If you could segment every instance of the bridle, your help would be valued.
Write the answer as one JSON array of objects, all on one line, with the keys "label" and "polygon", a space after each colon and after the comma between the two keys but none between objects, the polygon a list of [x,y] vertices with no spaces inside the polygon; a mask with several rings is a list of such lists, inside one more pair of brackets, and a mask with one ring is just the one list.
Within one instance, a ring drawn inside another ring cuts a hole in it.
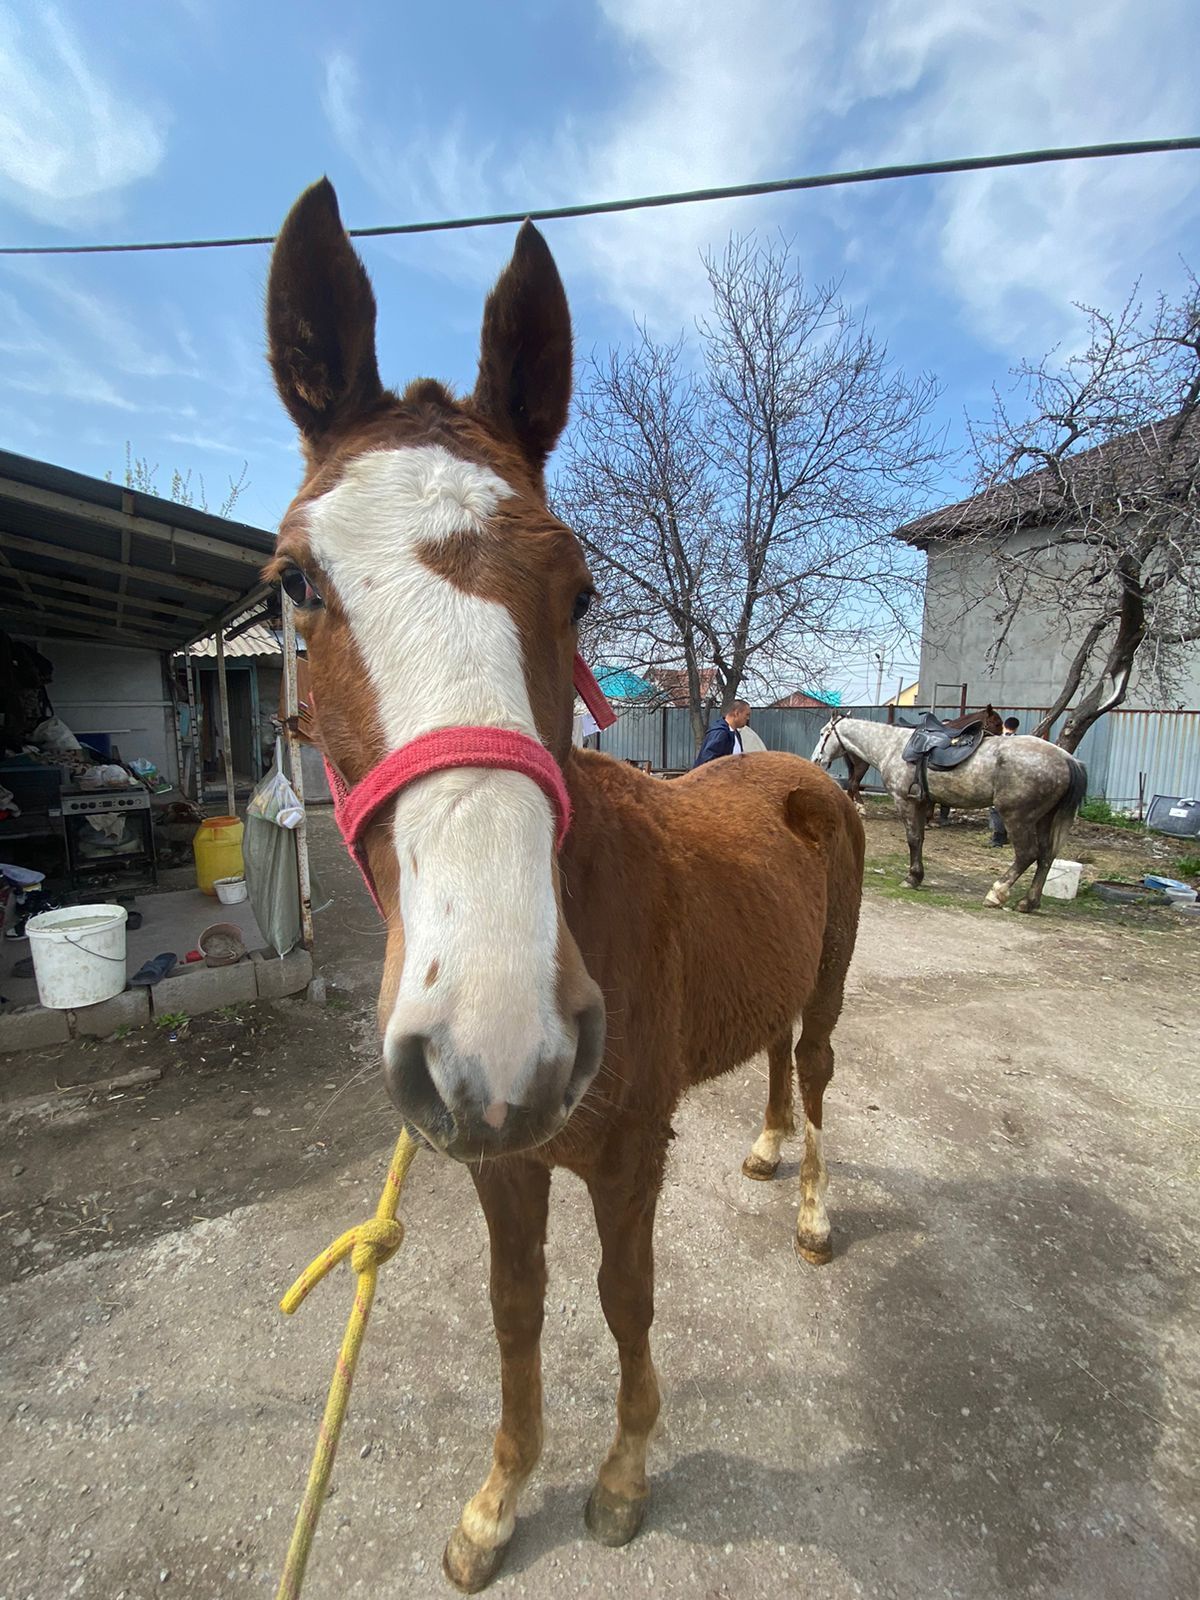
[{"label": "bridle", "polygon": [[[840,735],[837,731],[840,722],[846,718],[836,716],[830,719],[829,734],[836,737],[839,751],[849,762],[861,758],[853,755],[846,747]],[[824,745],[824,739],[821,744]]]},{"label": "bridle", "polygon": [[[348,851],[358,866],[380,915],[386,915],[378,896],[365,845],[366,831],[379,812],[415,780],[441,771],[469,768],[514,771],[536,782],[550,802],[556,817],[555,849],[560,851],[570,828],[571,804],[561,767],[541,741],[517,730],[485,726],[461,726],[428,731],[387,754],[354,785],[350,785],[328,753],[321,749],[334,804],[335,819]],[[601,729],[611,726],[617,717],[587,664],[576,653],[573,671],[574,688]],[[315,696],[308,696],[315,710]]]}]

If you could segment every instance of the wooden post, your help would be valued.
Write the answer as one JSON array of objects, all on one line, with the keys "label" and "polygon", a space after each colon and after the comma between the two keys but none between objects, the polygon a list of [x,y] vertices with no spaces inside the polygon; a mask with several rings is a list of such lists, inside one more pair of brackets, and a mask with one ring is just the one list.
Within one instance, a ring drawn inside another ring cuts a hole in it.
[{"label": "wooden post", "polygon": [[262,744],[260,723],[261,711],[256,657],[250,657],[249,664],[252,740],[251,752],[253,781],[257,784],[263,776],[262,759]]},{"label": "wooden post", "polygon": [[968,684],[964,682],[960,686],[960,705],[959,710],[961,715],[965,715],[967,710],[967,700]]},{"label": "wooden post", "polygon": [[[284,677],[284,732],[287,742],[291,782],[303,809],[304,793],[301,757],[301,743],[295,731],[295,722],[299,715],[296,639],[293,604],[284,591],[281,596],[282,606]],[[297,855],[303,947],[310,951],[314,948],[310,870],[307,842],[307,820],[302,814],[302,820],[293,831]]]},{"label": "wooden post", "polygon": [[180,706],[177,682],[174,673],[172,652],[163,652],[163,660],[171,708],[176,765],[175,783],[181,795],[186,796],[186,790],[184,784],[184,757],[182,737],[180,726]]},{"label": "wooden post", "polygon": [[218,625],[215,635],[220,722],[227,801],[227,815],[236,816],[235,799],[235,789],[231,740],[227,680],[224,648],[223,627]]},{"label": "wooden post", "polygon": [[203,788],[202,761],[197,703],[199,699],[193,675],[194,661],[189,649],[184,651],[184,664],[189,708],[190,738],[193,754],[193,778],[196,803],[203,806],[204,795]]},{"label": "wooden post", "polygon": [[665,704],[661,709],[661,761],[660,770],[666,772],[668,764],[668,709]]}]

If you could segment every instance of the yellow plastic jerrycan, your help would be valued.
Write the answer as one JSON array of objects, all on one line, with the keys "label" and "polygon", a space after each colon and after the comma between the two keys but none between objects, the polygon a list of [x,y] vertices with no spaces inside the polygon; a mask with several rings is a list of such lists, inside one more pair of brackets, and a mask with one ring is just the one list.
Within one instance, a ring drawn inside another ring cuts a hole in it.
[{"label": "yellow plastic jerrycan", "polygon": [[215,879],[244,875],[244,863],[242,850],[243,824],[236,816],[218,816],[207,819],[200,827],[192,839],[198,886],[205,894],[216,897]]}]

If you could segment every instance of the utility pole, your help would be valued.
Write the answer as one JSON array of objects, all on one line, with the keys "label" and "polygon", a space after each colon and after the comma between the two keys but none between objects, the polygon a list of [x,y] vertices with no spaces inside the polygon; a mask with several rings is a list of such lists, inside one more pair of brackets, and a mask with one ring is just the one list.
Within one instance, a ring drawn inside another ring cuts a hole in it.
[{"label": "utility pole", "polygon": [[874,653],[874,659],[877,665],[877,683],[875,704],[878,705],[882,703],[882,683],[884,667],[884,659],[883,652],[879,651]]}]

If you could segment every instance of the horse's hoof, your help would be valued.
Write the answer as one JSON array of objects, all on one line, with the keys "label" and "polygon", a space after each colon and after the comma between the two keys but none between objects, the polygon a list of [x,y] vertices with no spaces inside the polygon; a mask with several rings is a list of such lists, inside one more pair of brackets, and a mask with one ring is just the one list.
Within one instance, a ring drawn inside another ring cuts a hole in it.
[{"label": "horse's hoof", "polygon": [[1040,901],[1034,902],[1028,897],[1024,897],[1018,903],[1016,907],[1017,912],[1028,913],[1036,912],[1040,907]]},{"label": "horse's hoof", "polygon": [[831,1236],[827,1235],[823,1238],[803,1236],[797,1231],[793,1240],[795,1252],[798,1258],[817,1266],[828,1264],[833,1256]]},{"label": "horse's hoof", "polygon": [[994,892],[989,891],[984,900],[983,904],[988,907],[996,909],[1004,909],[1005,905],[1005,901],[994,894]]},{"label": "horse's hoof", "polygon": [[593,1489],[585,1509],[585,1522],[590,1535],[599,1542],[610,1547],[620,1547],[626,1544],[638,1533],[643,1521],[647,1500],[645,1496],[631,1500],[614,1495],[598,1482]]},{"label": "horse's hoof", "polygon": [[446,1545],[443,1557],[443,1571],[451,1583],[463,1593],[472,1594],[483,1590],[497,1574],[503,1562],[507,1544],[488,1549],[477,1544],[467,1536],[460,1525],[455,1529]]},{"label": "horse's hoof", "polygon": [[748,1178],[761,1181],[769,1181],[775,1177],[779,1163],[778,1159],[774,1162],[769,1162],[751,1152],[745,1159],[742,1165],[742,1174]]},{"label": "horse's hoof", "polygon": [[904,879],[904,887],[916,890],[920,888],[923,880],[914,880],[910,875]]}]

